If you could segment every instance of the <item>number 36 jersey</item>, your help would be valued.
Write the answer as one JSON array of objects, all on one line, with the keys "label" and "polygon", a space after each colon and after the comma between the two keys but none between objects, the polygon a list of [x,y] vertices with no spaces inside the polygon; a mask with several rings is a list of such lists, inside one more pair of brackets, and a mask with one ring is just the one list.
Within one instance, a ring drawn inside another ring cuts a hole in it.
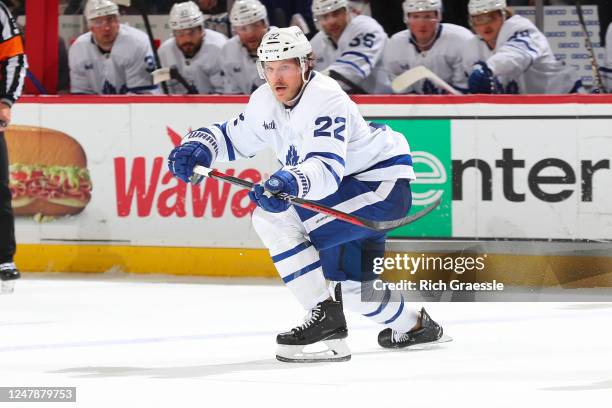
[{"label": "number 36 jersey", "polygon": [[385,125],[367,123],[360,114],[356,105],[333,79],[314,71],[297,104],[290,108],[277,101],[268,83],[259,87],[251,96],[244,113],[235,119],[195,130],[186,135],[182,142],[197,141],[209,146],[218,161],[230,161],[254,156],[257,152],[267,148],[272,149],[285,170],[291,172],[298,181],[300,197],[315,200],[324,198],[337,190],[343,177],[350,176],[363,181],[383,181],[399,179],[415,179],[408,142],[404,136]]},{"label": "number 36 jersey", "polygon": [[318,32],[311,40],[314,55],[316,60],[315,67],[318,71],[332,70],[340,74],[354,84],[358,85],[370,94],[391,94],[389,75],[383,65],[383,57],[388,38],[387,34],[379,23],[369,16],[359,15],[352,18],[344,30],[336,44],[322,31]]}]

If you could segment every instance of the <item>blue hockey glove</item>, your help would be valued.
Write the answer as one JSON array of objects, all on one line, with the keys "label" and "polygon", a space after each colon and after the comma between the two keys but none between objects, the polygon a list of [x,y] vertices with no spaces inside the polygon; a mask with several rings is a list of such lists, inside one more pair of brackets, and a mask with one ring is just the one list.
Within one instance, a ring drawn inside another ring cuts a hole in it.
[{"label": "blue hockey glove", "polygon": [[[201,143],[194,141],[190,141],[173,149],[168,157],[168,166],[171,173],[188,184],[193,174],[193,168],[197,165],[208,167],[210,167],[212,160],[212,153],[208,147]],[[201,181],[201,177],[198,181]]]},{"label": "blue hockey glove", "polygon": [[276,213],[286,211],[290,205],[289,201],[276,197],[270,194],[286,193],[293,196],[297,196],[298,190],[297,181],[293,175],[287,171],[280,170],[275,173],[263,185],[256,184],[249,193],[249,198],[260,207],[269,212]]},{"label": "blue hockey glove", "polygon": [[503,93],[503,89],[500,83],[491,70],[485,62],[479,62],[474,65],[473,70],[468,79],[468,84],[469,92],[475,94],[496,94]]}]

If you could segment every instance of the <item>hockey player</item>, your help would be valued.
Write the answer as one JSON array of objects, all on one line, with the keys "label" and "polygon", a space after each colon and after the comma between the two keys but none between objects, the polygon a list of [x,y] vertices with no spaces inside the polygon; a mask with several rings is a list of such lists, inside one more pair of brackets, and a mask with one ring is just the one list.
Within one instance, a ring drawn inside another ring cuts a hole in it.
[{"label": "hockey player", "polygon": [[4,3],[0,1],[0,121],[0,292],[12,292],[16,278],[20,278],[20,273],[13,261],[16,249],[14,218],[12,207],[11,187],[9,181],[9,161],[7,147],[4,132],[11,122],[12,112],[12,107],[21,94],[28,65],[24,49],[19,26]]},{"label": "hockey player", "polygon": [[514,14],[507,7],[506,0],[470,0],[468,7],[471,24],[478,36],[467,43],[464,56],[464,65],[468,81],[469,92],[474,93],[546,94],[557,94],[572,93],[581,90],[582,86],[577,70],[556,59],[545,36],[526,18]]},{"label": "hockey player", "polygon": [[[277,358],[282,361],[341,361],[350,359],[350,352],[342,340],[348,335],[338,286],[334,288],[338,296],[332,299],[325,280],[342,281],[341,295],[347,308],[362,314],[387,327],[379,335],[379,345],[392,348],[433,341],[441,337],[443,329],[422,310],[419,315],[405,304],[401,294],[393,292],[362,293],[362,283],[373,280],[372,268],[365,267],[332,268],[334,276],[325,275],[320,254],[350,242],[355,258],[368,258],[384,249],[385,235],[291,205],[275,195],[282,193],[313,200],[369,219],[388,220],[405,216],[411,205],[410,180],[415,179],[409,147],[404,136],[385,126],[366,123],[355,104],[334,80],[313,70],[312,48],[301,29],[293,27],[273,29],[265,35],[259,48],[259,72],[266,82],[253,93],[243,114],[233,120],[214,124],[189,132],[169,156],[169,169],[175,175],[187,183],[192,178],[194,165],[210,167],[213,163],[251,157],[266,148],[271,148],[283,166],[261,185],[256,185],[248,195],[258,206],[253,214],[253,225],[270,254],[280,276],[308,313],[303,324],[277,336]],[[329,348],[326,353],[309,353],[303,350],[305,346],[323,341]]]},{"label": "hockey player", "polygon": [[[419,66],[425,66],[449,84],[462,92],[467,92],[467,82],[464,71],[462,56],[465,43],[475,36],[470,31],[463,27],[452,24],[440,23],[442,16],[442,0],[405,0],[403,3],[404,19],[409,28],[392,36],[386,47],[384,57],[384,64],[392,80],[399,75],[412,68]],[[403,92],[407,93],[428,94],[445,93],[428,80],[423,80],[414,84]]]},{"label": "hockey player", "polygon": [[366,15],[351,16],[348,7],[348,0],[313,0],[312,7],[313,14],[321,29],[312,39],[312,45],[316,61],[315,68],[337,80],[345,91],[353,93],[385,94],[391,92],[389,77],[383,66],[383,53],[388,40],[387,34],[376,20]]},{"label": "hockey player", "polygon": [[175,4],[170,11],[169,25],[173,32],[173,37],[165,41],[160,47],[158,52],[162,67],[175,67],[188,84],[191,89],[187,89],[176,80],[169,80],[168,85],[171,94],[179,94],[192,93],[201,94],[222,93],[224,88],[224,82],[221,64],[221,51],[227,39],[224,35],[213,30],[203,29],[204,17],[198,6],[191,1]]},{"label": "hockey player", "polygon": [[158,87],[154,85],[150,74],[155,68],[153,53],[147,35],[139,30],[119,23],[118,5],[109,0],[88,0],[84,12],[90,31],[78,37],[69,50],[69,59],[71,86],[71,93],[98,94],[158,93]]},{"label": "hockey player", "polygon": [[233,30],[236,34],[224,46],[222,52],[223,71],[225,76],[225,94],[250,94],[264,82],[259,76],[256,68],[257,56],[257,49],[264,35],[269,29],[266,7],[257,0],[237,0],[233,5],[229,15]]}]

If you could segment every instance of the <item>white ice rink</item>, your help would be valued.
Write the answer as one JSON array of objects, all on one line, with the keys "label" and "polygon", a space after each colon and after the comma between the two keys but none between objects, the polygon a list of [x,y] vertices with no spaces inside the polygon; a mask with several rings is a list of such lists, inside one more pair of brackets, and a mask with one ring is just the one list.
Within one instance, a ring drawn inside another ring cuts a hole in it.
[{"label": "white ice rink", "polygon": [[[193,278],[135,277],[124,275],[71,275],[29,274],[19,281],[14,294],[0,296],[0,386],[77,386],[77,403],[56,403],[42,406],[99,407],[311,407],[514,407],[609,407],[612,403],[612,303],[429,303],[425,307],[455,341],[427,350],[388,351],[380,349],[375,341],[379,328],[365,318],[347,313],[352,361],[345,363],[289,364],[275,361],[275,334],[299,323],[304,313],[288,291],[274,281],[219,281]],[[0,403],[0,407],[40,407],[41,403]]]}]

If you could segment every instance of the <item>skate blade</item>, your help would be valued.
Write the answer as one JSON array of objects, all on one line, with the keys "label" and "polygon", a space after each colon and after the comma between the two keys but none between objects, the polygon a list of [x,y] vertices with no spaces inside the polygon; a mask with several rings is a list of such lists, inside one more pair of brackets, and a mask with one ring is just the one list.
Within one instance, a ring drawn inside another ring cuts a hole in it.
[{"label": "skate blade", "polygon": [[6,281],[2,281],[0,288],[0,294],[10,294],[14,292],[15,281],[13,280],[10,280]]},{"label": "skate blade", "polygon": [[433,346],[443,343],[445,343],[453,341],[453,338],[447,335],[443,335],[440,339],[431,342],[423,343],[412,345],[405,347],[405,349],[418,350],[431,348]]},{"label": "skate blade", "polygon": [[[351,357],[350,349],[342,338],[337,340],[326,340],[310,345],[299,345],[295,346],[291,345],[278,345],[276,356],[278,361],[291,363],[306,363],[329,362],[338,362],[349,361]],[[317,351],[308,351],[309,346],[320,346],[325,345],[328,349]]]}]

